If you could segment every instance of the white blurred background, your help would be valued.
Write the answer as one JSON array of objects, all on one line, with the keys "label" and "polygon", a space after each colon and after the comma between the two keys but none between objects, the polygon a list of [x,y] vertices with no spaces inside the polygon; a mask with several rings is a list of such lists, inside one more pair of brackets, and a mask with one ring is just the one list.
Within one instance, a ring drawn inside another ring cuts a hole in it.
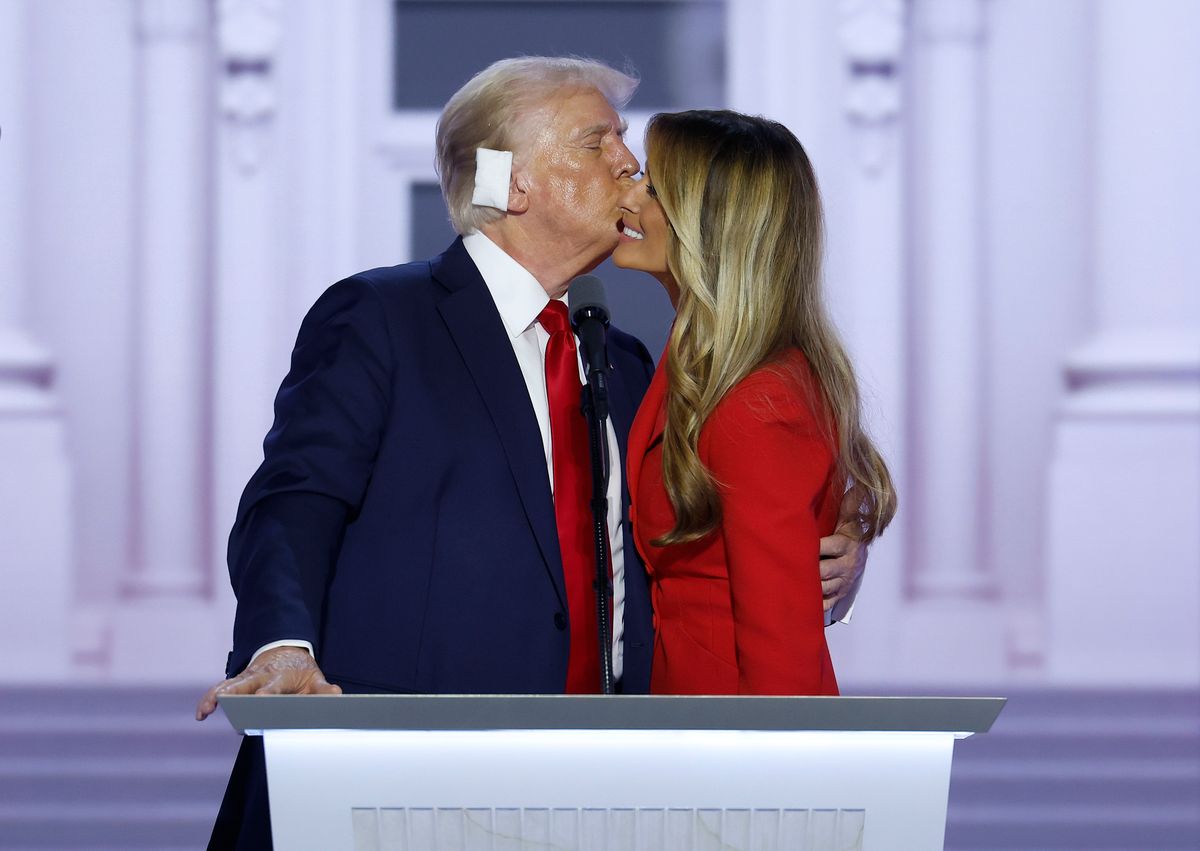
[{"label": "white blurred background", "polygon": [[[223,673],[233,614],[223,549],[240,490],[255,467],[300,317],[326,285],[359,269],[434,255],[452,239],[433,172],[433,127],[440,104],[473,73],[504,55],[577,53],[636,68],[644,81],[628,112],[637,154],[646,117],[659,110],[723,106],[773,117],[794,129],[814,160],[827,204],[829,300],[860,369],[873,427],[900,482],[901,514],[873,549],[854,620],[828,633],[844,693],[1011,694],[995,734],[959,744],[947,848],[1193,849],[1200,841],[1200,162],[1200,1],[1188,0],[440,0],[0,0],[0,693],[0,847],[195,847],[205,839],[237,741],[218,716],[202,726],[188,720],[195,696]],[[655,281],[602,266],[616,323],[661,352],[670,308]]]}]

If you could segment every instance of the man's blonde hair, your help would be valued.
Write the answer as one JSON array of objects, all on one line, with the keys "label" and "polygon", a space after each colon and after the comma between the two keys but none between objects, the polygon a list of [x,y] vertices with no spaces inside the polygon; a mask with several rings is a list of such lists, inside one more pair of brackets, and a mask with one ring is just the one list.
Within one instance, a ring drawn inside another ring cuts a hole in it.
[{"label": "man's blonde hair", "polygon": [[525,145],[532,134],[527,124],[541,105],[558,95],[577,89],[596,89],[618,111],[625,106],[637,89],[638,79],[598,61],[583,58],[530,56],[500,60],[478,73],[452,96],[441,113],[436,130],[436,163],[442,191],[452,224],[458,233],[466,234],[506,215],[495,208],[472,205],[477,148],[514,151],[514,166],[520,162]]}]

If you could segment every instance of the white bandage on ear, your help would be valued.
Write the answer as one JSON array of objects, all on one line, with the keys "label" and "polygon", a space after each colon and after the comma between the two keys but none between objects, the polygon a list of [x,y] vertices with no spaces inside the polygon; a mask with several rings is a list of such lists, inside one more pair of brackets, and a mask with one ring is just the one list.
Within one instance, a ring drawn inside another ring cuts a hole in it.
[{"label": "white bandage on ear", "polygon": [[476,156],[476,171],[474,189],[472,200],[473,205],[492,207],[502,211],[507,211],[513,152],[478,148]]}]

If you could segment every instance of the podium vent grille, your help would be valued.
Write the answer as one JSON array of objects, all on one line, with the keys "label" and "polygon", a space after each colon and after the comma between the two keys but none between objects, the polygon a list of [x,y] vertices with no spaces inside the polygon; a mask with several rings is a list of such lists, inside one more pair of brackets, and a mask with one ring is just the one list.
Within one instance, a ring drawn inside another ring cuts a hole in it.
[{"label": "podium vent grille", "polygon": [[355,851],[430,851],[523,851],[527,849],[559,849],[641,851],[765,851],[862,851],[865,810],[735,809],[454,808],[441,808],[355,808],[352,813]]}]

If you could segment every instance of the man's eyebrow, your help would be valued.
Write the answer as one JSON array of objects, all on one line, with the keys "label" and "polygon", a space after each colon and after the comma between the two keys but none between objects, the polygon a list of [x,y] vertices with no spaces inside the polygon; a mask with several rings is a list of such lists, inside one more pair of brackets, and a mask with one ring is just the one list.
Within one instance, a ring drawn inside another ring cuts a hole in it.
[{"label": "man's eyebrow", "polygon": [[[593,136],[603,136],[608,134],[614,132],[614,126],[610,123],[603,123],[590,126],[580,132],[579,138],[584,139]],[[629,126],[627,121],[622,119],[619,124],[615,129],[615,133],[619,137],[623,137],[627,131]]]},{"label": "man's eyebrow", "polygon": [[585,138],[596,135],[604,136],[613,131],[613,126],[609,123],[604,123],[591,126],[585,129],[580,132],[580,137]]}]

